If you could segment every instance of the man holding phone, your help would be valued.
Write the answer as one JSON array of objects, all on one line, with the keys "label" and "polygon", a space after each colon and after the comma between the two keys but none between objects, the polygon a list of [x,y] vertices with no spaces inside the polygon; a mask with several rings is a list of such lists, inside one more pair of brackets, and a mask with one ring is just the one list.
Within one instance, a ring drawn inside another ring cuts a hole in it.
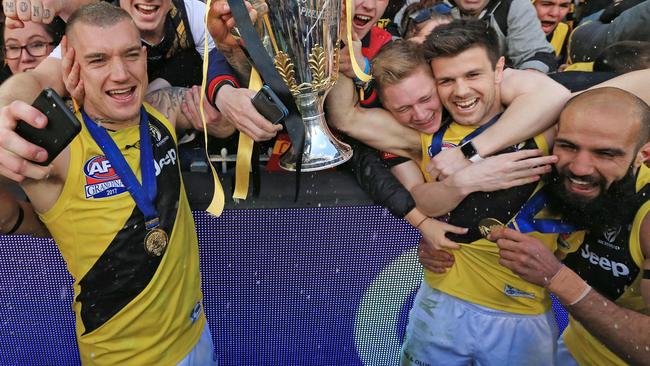
[{"label": "man holding phone", "polygon": [[[83,7],[70,17],[66,32],[77,63],[84,90],[83,109],[76,113],[83,129],[44,172],[42,179],[23,179],[21,184],[39,217],[56,242],[75,281],[74,286],[77,337],[82,363],[101,365],[128,364],[159,364],[216,365],[211,337],[203,311],[198,264],[198,247],[194,224],[178,166],[175,128],[192,128],[180,110],[183,94],[179,92],[156,96],[164,114],[144,102],[147,85],[146,53],[140,43],[139,32],[128,13],[117,7],[101,2]],[[15,101],[0,110],[0,136],[9,142],[1,157],[12,161],[5,166],[14,166],[22,174],[21,167],[37,167],[26,162],[46,152],[21,138],[13,131],[18,120],[33,121],[36,128],[46,124],[46,116],[25,102]]]}]

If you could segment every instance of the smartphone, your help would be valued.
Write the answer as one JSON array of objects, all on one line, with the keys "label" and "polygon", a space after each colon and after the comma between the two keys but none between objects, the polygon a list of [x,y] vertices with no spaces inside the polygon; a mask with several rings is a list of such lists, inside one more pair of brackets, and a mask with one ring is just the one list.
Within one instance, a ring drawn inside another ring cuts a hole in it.
[{"label": "smartphone", "polygon": [[37,165],[48,166],[81,130],[81,124],[72,111],[68,109],[62,98],[53,89],[47,88],[41,92],[32,105],[46,116],[48,120],[46,127],[42,128],[36,128],[23,121],[18,121],[15,131],[19,135],[30,142],[45,149],[48,154],[47,160],[43,162],[33,162]]},{"label": "smartphone", "polygon": [[261,115],[274,124],[280,123],[283,119],[287,117],[289,113],[287,108],[271,88],[266,85],[264,85],[252,99],[252,104]]}]

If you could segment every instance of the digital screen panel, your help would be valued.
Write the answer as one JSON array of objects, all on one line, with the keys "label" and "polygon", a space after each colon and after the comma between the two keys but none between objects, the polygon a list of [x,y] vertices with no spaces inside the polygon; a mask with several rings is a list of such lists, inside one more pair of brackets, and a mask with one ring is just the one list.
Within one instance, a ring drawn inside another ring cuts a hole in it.
[{"label": "digital screen panel", "polygon": [[[419,234],[403,220],[395,218],[385,209],[372,206],[353,207],[245,210],[231,210],[216,218],[202,212],[195,213],[199,243],[205,309],[221,365],[396,365],[409,309],[422,278],[416,251]],[[79,365],[74,335],[71,280],[53,240],[0,235],[0,365]],[[566,323],[566,312],[557,313],[561,329]]]}]

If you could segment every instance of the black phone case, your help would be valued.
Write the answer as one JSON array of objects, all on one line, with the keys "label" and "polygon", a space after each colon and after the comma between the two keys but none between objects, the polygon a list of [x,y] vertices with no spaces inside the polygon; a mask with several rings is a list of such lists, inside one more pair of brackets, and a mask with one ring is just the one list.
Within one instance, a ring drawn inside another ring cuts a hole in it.
[{"label": "black phone case", "polygon": [[72,111],[68,109],[62,98],[52,89],[46,87],[31,105],[47,116],[48,122],[45,128],[36,128],[23,121],[18,121],[15,131],[26,140],[45,149],[48,153],[48,157],[46,161],[42,162],[33,162],[37,165],[48,166],[81,130],[81,124],[75,116]]},{"label": "black phone case", "polygon": [[270,95],[271,92],[265,88],[261,88],[258,92],[252,99],[252,103],[256,110],[269,121],[276,124],[282,121],[287,115],[286,108],[278,98],[273,95]]}]

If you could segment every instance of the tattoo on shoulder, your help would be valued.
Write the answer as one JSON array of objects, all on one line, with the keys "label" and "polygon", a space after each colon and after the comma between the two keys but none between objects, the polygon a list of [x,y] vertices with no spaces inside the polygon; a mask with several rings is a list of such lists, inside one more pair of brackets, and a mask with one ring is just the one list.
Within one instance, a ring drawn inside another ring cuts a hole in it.
[{"label": "tattoo on shoulder", "polygon": [[180,87],[166,87],[153,91],[145,96],[145,101],[150,104],[160,112],[168,119],[170,119],[177,114],[180,109],[181,104],[185,99],[185,94],[188,88]]}]

